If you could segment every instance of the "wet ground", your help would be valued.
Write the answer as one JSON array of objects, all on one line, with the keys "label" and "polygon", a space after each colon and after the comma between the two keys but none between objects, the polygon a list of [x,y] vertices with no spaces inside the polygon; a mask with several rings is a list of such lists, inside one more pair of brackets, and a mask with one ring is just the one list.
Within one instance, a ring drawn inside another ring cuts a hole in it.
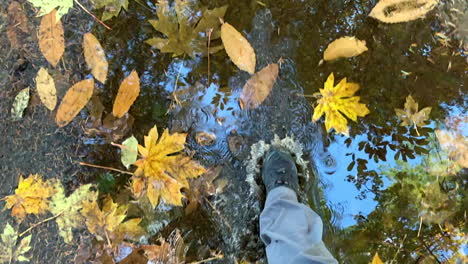
[{"label": "wet ground", "polygon": [[[146,20],[157,18],[155,1],[130,1],[129,9],[107,23],[113,30],[107,30],[76,6],[63,19],[67,49],[62,63],[53,71],[60,99],[70,85],[89,76],[81,50],[82,34],[93,31],[105,49],[110,69],[106,85],[98,84],[95,93],[105,107],[103,117],[110,111],[121,80],[134,69],[140,74],[142,86],[140,95],[130,112],[134,119],[111,133],[97,134],[90,128],[91,110],[98,103],[90,103],[70,125],[60,129],[55,125],[54,115],[44,108],[34,90],[34,79],[39,67],[48,65],[38,49],[36,34],[39,22],[31,6],[23,1],[31,33],[20,33],[20,43],[14,47],[4,33],[0,37],[0,178],[0,196],[11,194],[16,187],[20,175],[38,173],[47,178],[60,178],[70,192],[82,183],[97,183],[106,191],[117,195],[128,177],[111,171],[111,181],[103,181],[103,171],[77,165],[83,162],[123,169],[117,149],[109,144],[111,140],[117,142],[133,134],[141,141],[152,125],[190,134],[186,145],[206,167],[223,166],[219,178],[229,182],[222,194],[210,196],[195,213],[186,216],[181,209],[159,210],[144,217],[152,234],[166,236],[178,227],[190,247],[187,260],[192,261],[209,256],[209,250],[220,249],[226,257],[218,263],[233,263],[237,260],[255,261],[264,258],[263,246],[258,239],[257,219],[264,197],[261,192],[254,193],[245,181],[251,146],[261,140],[270,143],[275,136],[292,138],[303,146],[303,159],[310,162],[308,168],[311,178],[318,186],[305,189],[302,195],[323,218],[326,226],[324,240],[340,263],[368,263],[376,251],[385,261],[393,263],[446,263],[458,252],[464,250],[460,238],[467,229],[466,168],[453,173],[431,172],[427,169],[439,166],[449,159],[441,150],[434,133],[438,129],[458,130],[465,139],[468,135],[467,118],[467,57],[462,47],[468,43],[466,28],[468,7],[463,1],[446,1],[428,14],[427,18],[400,24],[384,24],[367,16],[377,1],[200,1],[201,5],[210,8],[228,5],[225,20],[247,36],[257,54],[257,70],[282,58],[280,75],[271,94],[262,106],[252,111],[242,111],[237,101],[248,74],[237,69],[223,51],[210,56],[210,67],[207,58],[173,57],[162,53],[143,42],[158,34]],[[370,108],[370,114],[350,125],[350,138],[325,132],[322,123],[311,123],[313,95],[332,71],[337,79],[345,78],[361,85],[360,100]],[[74,257],[76,246],[64,246],[54,233],[55,226],[50,223],[37,228],[32,244],[32,263],[69,263]],[[341,36],[353,36],[366,41],[369,50],[358,57],[319,64],[326,46]],[[429,125],[418,129],[400,127],[393,108],[403,108],[406,97],[411,94],[421,107],[432,106]],[[13,122],[9,113],[15,94],[28,86],[32,88],[32,98],[22,120]],[[195,139],[198,132],[209,132],[217,137],[212,145],[202,145]],[[0,29],[5,33],[8,23],[7,8],[11,1],[1,2]],[[5,221],[14,222],[6,211],[0,214],[0,228]],[[88,1],[81,1],[85,6],[98,15]],[[28,218],[22,227],[38,221],[34,218]],[[443,33],[450,41],[445,43],[436,33]],[[174,89],[180,104],[174,105]],[[75,238],[86,237],[87,233],[79,232]]]}]

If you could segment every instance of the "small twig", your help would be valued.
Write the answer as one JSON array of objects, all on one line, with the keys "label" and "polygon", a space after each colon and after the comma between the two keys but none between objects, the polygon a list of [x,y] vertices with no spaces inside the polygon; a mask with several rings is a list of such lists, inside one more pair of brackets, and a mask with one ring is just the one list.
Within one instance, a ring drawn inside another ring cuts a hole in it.
[{"label": "small twig", "polygon": [[105,231],[106,238],[109,248],[112,248],[112,246],[109,236],[107,232],[107,230],[103,230]]},{"label": "small twig", "polygon": [[102,25],[108,29],[108,30],[112,30],[112,28],[107,25],[102,21],[94,15],[81,4],[78,0],[74,0],[74,2],[78,4],[83,10],[91,16]]},{"label": "small twig", "polygon": [[207,52],[208,62],[208,87],[209,87],[211,82],[210,71],[210,47],[211,39],[211,35],[213,31],[213,28],[209,28],[208,31],[207,36],[208,34],[208,48]]},{"label": "small twig", "polygon": [[118,147],[123,150],[126,150],[130,152],[135,153],[139,156],[141,156],[138,153],[138,151],[135,151],[126,146],[122,145],[117,143],[111,142],[111,145],[114,146]]},{"label": "small twig", "polygon": [[36,227],[40,225],[56,218],[63,214],[63,212],[62,212],[58,214],[43,220],[33,225],[27,229],[23,232],[19,234],[19,237],[21,237]]},{"label": "small twig", "polygon": [[215,255],[217,256],[211,257],[203,260],[187,263],[190,264],[199,264],[207,262],[213,260],[220,259],[224,258],[224,255],[220,253],[221,254]]},{"label": "small twig", "polygon": [[417,236],[418,238],[420,236],[420,232],[422,227],[422,222],[423,218],[421,216],[420,218],[420,223]]},{"label": "small twig", "polygon": [[176,91],[177,91],[178,86],[178,82],[182,68],[182,67],[184,64],[185,54],[184,54],[181,65],[180,65],[177,76],[176,77],[173,93],[174,97],[174,99],[177,105],[181,105],[180,101],[178,100]]},{"label": "small twig", "polygon": [[0,198],[0,201],[6,200],[8,196],[4,196],[6,197]]},{"label": "small twig", "polygon": [[121,170],[115,168],[104,166],[103,166],[92,164],[81,162],[79,162],[79,165],[91,167],[103,169],[115,171],[120,173],[125,174],[131,175],[133,176],[134,174],[130,172]]}]

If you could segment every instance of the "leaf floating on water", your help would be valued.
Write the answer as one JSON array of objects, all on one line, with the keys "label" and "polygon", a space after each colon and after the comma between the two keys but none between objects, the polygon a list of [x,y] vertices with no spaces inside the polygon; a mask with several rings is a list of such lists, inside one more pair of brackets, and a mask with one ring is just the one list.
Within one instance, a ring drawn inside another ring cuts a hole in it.
[{"label": "leaf floating on water", "polygon": [[256,56],[254,51],[247,39],[242,36],[234,27],[227,23],[223,23],[221,30],[221,38],[224,45],[226,51],[228,55],[234,64],[240,69],[246,71],[251,74],[254,74],[255,70],[256,62]]},{"label": "leaf floating on water", "polygon": [[20,91],[15,98],[11,111],[12,121],[16,121],[20,120],[23,116],[24,111],[27,107],[29,102],[30,96],[30,89],[29,87]]},{"label": "leaf floating on water", "polygon": [[425,122],[429,117],[432,107],[426,107],[418,112],[418,103],[414,101],[411,95],[406,97],[406,101],[403,109],[394,109],[398,118],[402,121],[400,125],[403,126],[410,126],[414,125],[417,133],[419,134],[416,127],[421,127],[426,125]]},{"label": "leaf floating on water", "polygon": [[53,10],[54,10],[58,7],[59,7],[58,11],[56,14],[56,21],[60,20],[62,16],[68,13],[69,9],[73,7],[73,0],[27,0],[37,8],[40,8],[40,13],[39,11],[38,16],[42,16],[48,14]]},{"label": "leaf floating on water", "polygon": [[113,106],[113,115],[118,118],[120,118],[126,113],[127,113],[130,108],[138,96],[140,92],[140,80],[138,75],[135,69],[122,83],[120,87]]},{"label": "leaf floating on water", "polygon": [[39,38],[39,47],[42,53],[49,63],[55,68],[64,52],[65,48],[64,31],[63,26],[60,20],[56,16],[57,11],[54,9],[50,13],[44,16],[41,21],[38,38]]},{"label": "leaf floating on water", "polygon": [[42,102],[49,110],[53,111],[55,108],[57,101],[56,91],[55,84],[53,79],[45,68],[41,67],[39,71],[38,72],[36,79],[37,89],[39,96]]},{"label": "leaf floating on water", "polygon": [[18,239],[18,235],[16,230],[8,223],[7,223],[1,235],[0,248],[0,263],[13,263],[20,262],[29,261],[29,257],[23,256],[32,248],[29,246],[32,236],[32,235],[27,236],[21,240],[18,246],[16,246]]},{"label": "leaf floating on water", "polygon": [[267,66],[257,73],[250,78],[244,86],[242,93],[240,97],[240,102],[241,108],[247,110],[256,108],[267,98],[271,91],[277,78],[279,69],[278,64],[274,63]]},{"label": "leaf floating on water", "polygon": [[441,130],[437,129],[436,132],[437,138],[441,147],[448,155],[449,159],[454,161],[460,166],[464,168],[468,168],[468,139],[463,135],[461,131],[453,130]]},{"label": "leaf floating on water", "polygon": [[334,128],[336,133],[341,133],[345,135],[349,135],[349,131],[347,125],[347,119],[342,115],[344,115],[356,122],[358,116],[362,117],[368,114],[369,110],[365,104],[359,103],[360,97],[358,96],[352,96],[360,89],[359,84],[355,83],[348,83],[345,77],[334,87],[334,76],[331,72],[324,85],[324,89],[320,89],[320,98],[317,102],[318,104],[314,110],[312,121],[316,121],[324,114],[326,115],[325,122],[325,126],[327,131]]},{"label": "leaf floating on water", "polygon": [[128,0],[92,0],[95,4],[95,8],[99,9],[104,7],[104,11],[102,15],[102,20],[105,21],[118,16],[121,10],[121,9],[128,10]]},{"label": "leaf floating on water", "polygon": [[91,70],[94,77],[99,81],[104,84],[106,82],[108,71],[108,63],[106,57],[105,52],[97,38],[91,33],[85,33],[83,40],[83,46],[85,59],[88,66]]},{"label": "leaf floating on water", "polygon": [[433,9],[437,4],[440,0],[380,0],[375,7],[374,7],[369,15],[374,18],[386,23],[397,23],[410,21],[418,19],[424,17],[426,13]]},{"label": "leaf floating on water", "polygon": [[203,132],[198,132],[196,135],[196,141],[199,145],[204,146],[208,146],[213,145],[216,140],[216,135],[213,133],[207,132],[201,131]]},{"label": "leaf floating on water", "polygon": [[61,103],[57,111],[56,118],[56,122],[59,127],[63,127],[70,123],[73,119],[81,110],[87,103],[91,97],[93,93],[94,87],[94,79],[88,79],[79,82],[74,85],[68,90]]},{"label": "leaf floating on water", "polygon": [[138,143],[137,139],[133,136],[131,137],[126,139],[122,144],[123,146],[121,156],[121,160],[123,165],[128,169],[132,164],[136,162],[138,154]]},{"label": "leaf floating on water", "polygon": [[19,183],[17,189],[15,190],[15,194],[6,197],[6,203],[5,208],[12,209],[12,215],[20,221],[24,220],[25,216],[28,214],[32,214],[39,215],[45,213],[48,209],[48,200],[54,192],[53,188],[37,174],[31,175],[27,178],[20,177]]},{"label": "leaf floating on water", "polygon": [[357,56],[364,52],[368,50],[366,46],[366,42],[362,40],[357,39],[354,37],[342,37],[330,43],[324,53],[324,60],[327,61],[334,60],[340,58],[345,58]]},{"label": "leaf floating on water", "polygon": [[377,252],[374,256],[371,264],[384,264],[382,260],[380,258]]}]

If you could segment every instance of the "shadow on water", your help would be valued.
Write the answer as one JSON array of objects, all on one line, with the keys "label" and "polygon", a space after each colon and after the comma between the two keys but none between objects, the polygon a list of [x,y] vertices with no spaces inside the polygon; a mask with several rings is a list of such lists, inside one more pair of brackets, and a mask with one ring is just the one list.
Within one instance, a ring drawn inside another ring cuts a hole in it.
[{"label": "shadow on water", "polygon": [[[107,142],[121,140],[133,133],[140,140],[155,123],[160,128],[169,127],[172,132],[188,132],[187,146],[206,167],[223,166],[220,177],[229,181],[223,198],[209,197],[210,202],[188,216],[180,209],[164,209],[146,216],[145,223],[152,228],[152,233],[167,235],[175,228],[181,229],[190,245],[188,260],[206,257],[211,249],[222,248],[230,261],[241,259],[255,261],[264,257],[263,247],[258,238],[258,216],[263,198],[252,197],[245,179],[245,162],[249,157],[250,146],[261,140],[269,142],[277,135],[281,138],[291,136],[303,145],[305,156],[318,180],[318,187],[308,191],[314,209],[321,215],[325,224],[324,240],[340,263],[368,263],[376,252],[388,263],[436,263],[455,262],[456,256],[465,250],[463,237],[466,231],[467,185],[466,169],[460,167],[466,163],[468,127],[467,98],[467,58],[458,42],[467,40],[466,31],[446,27],[447,20],[454,19],[446,5],[459,8],[465,14],[451,24],[466,25],[468,5],[457,1],[448,1],[428,14],[427,18],[399,24],[384,24],[367,16],[377,1],[217,1],[200,1],[201,5],[210,8],[228,5],[225,20],[247,36],[257,54],[257,70],[282,58],[280,74],[272,93],[261,107],[251,111],[242,111],[237,101],[249,74],[239,71],[222,51],[207,57],[172,56],[151,48],[144,41],[158,34],[146,20],[156,18],[157,5],[150,1],[131,1],[128,11],[109,21],[112,31],[96,25],[91,28],[105,48],[110,67],[108,82],[97,89],[96,96],[100,98],[105,113],[109,112],[121,80],[134,69],[140,74],[141,93],[130,112],[134,121],[120,127],[125,132],[101,134],[88,133],[82,141],[95,149],[88,158],[98,164],[120,168],[118,153]],[[325,132],[322,122],[311,123],[314,99],[307,97],[321,89],[326,78],[332,71],[337,79],[345,78],[362,86],[358,94],[370,110],[370,114],[350,124],[350,137]],[[342,36],[353,36],[366,41],[369,50],[357,57],[319,64],[324,50],[330,42]],[[417,129],[402,126],[393,109],[402,108],[408,95],[412,95],[421,107],[432,106],[428,125]],[[102,192],[115,193],[128,180],[122,176],[107,174],[96,177]],[[436,132],[442,130],[460,134],[463,141],[448,151],[441,146]],[[201,131],[216,137],[214,144],[200,145],[196,138]],[[451,35],[450,45],[437,38],[436,32]],[[232,224],[232,231],[226,228],[226,221]],[[212,209],[218,207],[221,219]],[[176,96],[179,104],[173,104]]]}]

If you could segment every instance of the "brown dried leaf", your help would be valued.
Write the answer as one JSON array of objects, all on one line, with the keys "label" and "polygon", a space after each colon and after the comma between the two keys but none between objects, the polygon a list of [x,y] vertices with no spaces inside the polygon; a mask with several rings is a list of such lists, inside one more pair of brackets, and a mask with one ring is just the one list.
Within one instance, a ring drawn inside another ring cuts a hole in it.
[{"label": "brown dried leaf", "polygon": [[56,122],[59,127],[63,127],[73,120],[73,119],[81,110],[87,103],[91,97],[93,93],[94,87],[94,79],[88,79],[79,82],[72,86],[68,91],[64,97],[57,111],[56,118]]},{"label": "brown dried leaf", "polygon": [[424,17],[426,13],[433,9],[437,4],[440,0],[380,0],[375,7],[374,7],[369,15],[374,18],[386,23],[397,23],[410,21],[418,19]]},{"label": "brown dried leaf", "polygon": [[234,27],[227,23],[224,23],[221,28],[221,38],[224,45],[226,51],[228,55],[235,65],[240,69],[246,71],[251,74],[254,74],[255,70],[256,60],[256,56],[254,51],[250,44]]},{"label": "brown dried leaf", "polygon": [[204,197],[207,196],[212,195],[216,193],[216,186],[212,183],[217,179],[222,169],[221,165],[216,167],[211,168],[204,174],[198,178],[189,180],[190,190],[189,188],[187,196],[189,203],[185,209],[185,214],[188,215],[196,211],[201,203],[203,203]]},{"label": "brown dried leaf", "polygon": [[246,110],[255,108],[259,106],[267,97],[270,93],[277,78],[279,69],[278,64],[274,63],[267,66],[257,73],[250,78],[244,86],[242,93],[240,97],[241,108]]},{"label": "brown dried leaf", "polygon": [[52,111],[55,107],[57,102],[55,83],[53,79],[45,68],[41,67],[39,71],[38,72],[36,79],[37,90],[40,98],[42,102],[48,109]]},{"label": "brown dried leaf", "polygon": [[113,115],[118,118],[120,118],[126,113],[127,113],[130,108],[138,96],[140,91],[140,80],[138,75],[135,69],[122,83],[120,87],[113,106]]},{"label": "brown dried leaf", "polygon": [[214,143],[216,139],[216,135],[212,133],[201,131],[203,132],[198,132],[196,135],[196,141],[199,145],[204,146],[208,146],[213,144]]},{"label": "brown dried leaf", "polygon": [[29,33],[28,26],[28,20],[20,3],[13,1],[8,8],[8,18],[7,35],[12,47],[15,48],[19,48],[22,43],[18,37],[18,34],[25,33]]},{"label": "brown dried leaf", "polygon": [[108,63],[106,59],[105,52],[97,38],[91,33],[87,33],[84,35],[83,44],[84,54],[87,65],[90,67],[93,75],[97,80],[104,84],[107,78],[108,68]]},{"label": "brown dried leaf", "polygon": [[41,51],[49,63],[54,67],[57,65],[64,52],[65,48],[64,31],[61,21],[56,18],[56,12],[55,8],[52,12],[46,15],[42,18],[39,30],[39,46]]},{"label": "brown dried leaf", "polygon": [[340,58],[354,57],[368,50],[366,46],[366,42],[355,38],[356,37],[344,37],[337,39],[330,43],[324,53],[324,60],[327,61],[334,60]]}]

